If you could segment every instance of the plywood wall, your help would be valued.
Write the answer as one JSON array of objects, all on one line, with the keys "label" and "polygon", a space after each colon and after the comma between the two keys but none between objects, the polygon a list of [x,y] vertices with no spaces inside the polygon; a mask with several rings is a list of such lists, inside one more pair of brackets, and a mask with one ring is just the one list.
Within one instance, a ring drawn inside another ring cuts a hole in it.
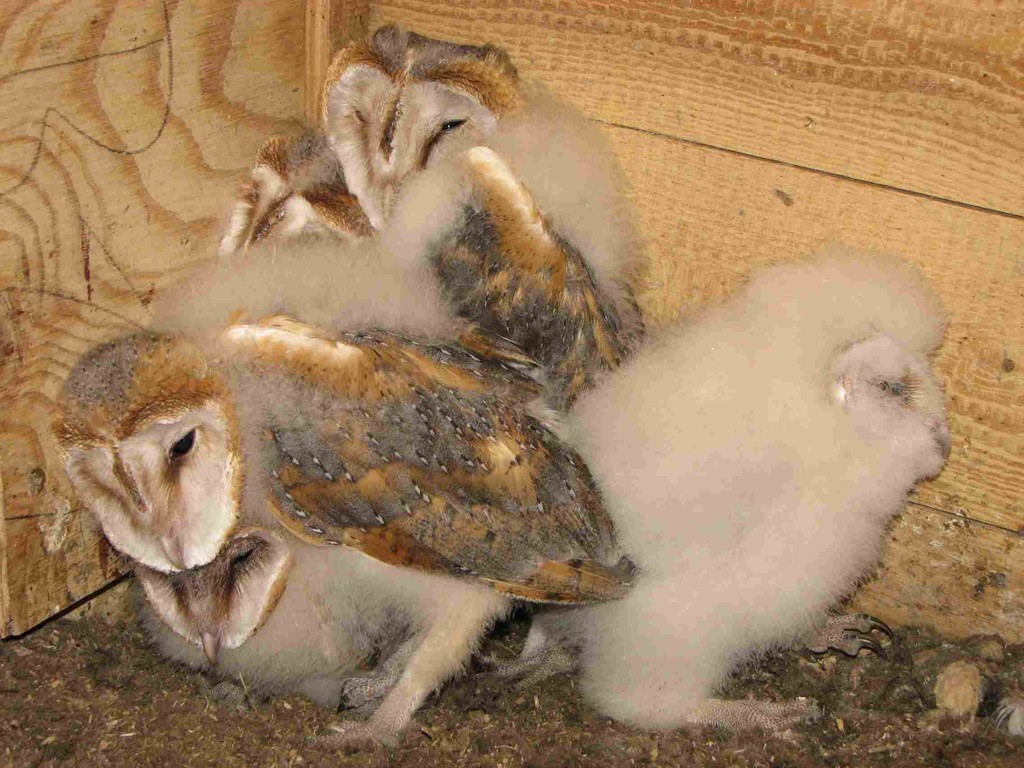
[{"label": "plywood wall", "polygon": [[880,575],[858,595],[857,605],[898,623],[929,623],[948,633],[998,632],[1024,642],[1024,403],[1024,5],[993,0],[741,0],[600,2],[387,0],[371,4],[371,26],[394,20],[422,33],[465,42],[501,44],[511,52],[524,75],[542,80],[605,126],[627,170],[650,249],[650,269],[640,295],[646,316],[655,324],[667,322],[728,294],[753,267],[802,256],[832,241],[893,251],[921,265],[951,311],[950,333],[936,363],[949,395],[954,452],[942,477],[920,488],[906,514],[895,524]]},{"label": "plywood wall", "polygon": [[221,217],[261,141],[272,133],[295,131],[302,114],[303,20],[301,4],[270,0],[27,0],[0,3],[0,276],[0,636],[19,633],[106,583],[117,568],[67,487],[47,436],[50,406],[71,364],[91,345],[145,323],[153,291],[196,260],[212,254]]},{"label": "plywood wall", "polygon": [[385,0],[197,0],[175,3],[104,0],[29,0],[0,7],[0,155],[0,635],[18,633],[101,585],[117,569],[65,485],[45,435],[49,407],[71,363],[92,344],[146,322],[153,290],[211,252],[220,217],[256,148],[268,134],[293,131],[303,110],[316,114],[316,91],[302,92],[303,72],[316,83],[332,48],[364,27],[395,20],[425,34],[468,42],[494,42],[509,49],[525,76],[543,80],[605,127],[628,171],[650,252],[650,266],[640,291],[645,314],[654,325],[672,321],[726,295],[756,266],[801,256],[831,241],[896,251],[924,267],[950,309],[953,322],[937,364],[948,388],[954,444],[950,465],[939,479],[921,488],[893,531],[880,574],[859,593],[857,605],[899,623],[929,623],[953,635],[989,630],[1024,641],[1024,379],[1024,6],[995,0],[709,0],[705,2],[520,0]]}]

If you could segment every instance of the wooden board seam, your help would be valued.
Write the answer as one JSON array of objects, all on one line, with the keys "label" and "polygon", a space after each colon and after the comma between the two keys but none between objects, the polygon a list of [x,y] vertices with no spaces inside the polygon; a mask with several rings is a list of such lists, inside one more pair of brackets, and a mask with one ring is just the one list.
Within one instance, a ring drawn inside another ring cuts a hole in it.
[{"label": "wooden board seam", "polygon": [[826,170],[732,148],[708,143],[616,122],[590,118],[594,122],[604,126],[617,128],[679,143],[720,152],[784,167],[808,172],[839,180],[868,186],[976,211],[1005,217],[1013,220],[1024,221],[1024,214],[978,205],[940,196]]}]

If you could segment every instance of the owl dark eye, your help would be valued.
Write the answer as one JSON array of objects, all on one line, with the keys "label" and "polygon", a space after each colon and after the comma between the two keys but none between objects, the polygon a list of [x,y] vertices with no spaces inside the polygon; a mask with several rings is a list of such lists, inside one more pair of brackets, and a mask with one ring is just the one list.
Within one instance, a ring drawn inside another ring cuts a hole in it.
[{"label": "owl dark eye", "polygon": [[237,555],[232,558],[232,565],[235,567],[240,566],[248,561],[254,553],[255,549],[250,549]]},{"label": "owl dark eye", "polygon": [[455,130],[466,122],[466,119],[454,119],[442,123],[441,128],[441,132],[449,132]]},{"label": "owl dark eye", "polygon": [[171,460],[177,460],[182,458],[190,452],[194,446],[196,437],[196,429],[192,429],[186,434],[174,443],[172,444],[169,453]]}]

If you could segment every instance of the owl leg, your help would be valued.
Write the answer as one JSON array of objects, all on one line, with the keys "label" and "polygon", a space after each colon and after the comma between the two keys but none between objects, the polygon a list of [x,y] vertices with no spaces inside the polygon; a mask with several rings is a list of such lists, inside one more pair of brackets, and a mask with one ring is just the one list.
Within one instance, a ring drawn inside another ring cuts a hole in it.
[{"label": "owl leg", "polygon": [[705,700],[690,712],[687,718],[688,723],[692,725],[707,725],[738,730],[760,729],[772,733],[782,733],[798,723],[816,721],[822,714],[819,706],[812,699],[800,698],[794,700],[775,702],[752,700],[737,700],[731,701],[716,699]]},{"label": "owl leg", "polygon": [[396,743],[399,735],[428,696],[465,668],[477,644],[489,625],[509,608],[509,601],[494,594],[476,592],[468,594],[464,601],[441,614],[420,637],[397,681],[390,689],[369,721],[342,721],[329,727],[334,733],[323,737],[323,741],[333,744],[360,742]]},{"label": "owl leg", "polygon": [[351,710],[358,714],[371,714],[374,710],[374,705],[390,691],[397,683],[410,658],[418,646],[420,639],[415,638],[404,644],[381,664],[371,675],[349,678],[342,683],[340,700],[342,708]]},{"label": "owl leg", "polygon": [[517,688],[523,689],[531,687],[545,679],[556,674],[574,672],[579,664],[576,656],[561,644],[551,638],[539,618],[534,618],[523,649],[518,657],[511,660],[501,659],[494,656],[481,657],[482,664],[501,679],[518,679]]},{"label": "owl leg", "polygon": [[888,637],[891,643],[894,636],[890,627],[882,621],[865,614],[850,614],[829,617],[824,626],[818,630],[810,637],[805,640],[805,646],[812,652],[818,654],[824,653],[830,649],[835,649],[851,657],[856,657],[861,649],[867,649],[884,658],[886,653],[883,647],[870,635],[874,630]]}]

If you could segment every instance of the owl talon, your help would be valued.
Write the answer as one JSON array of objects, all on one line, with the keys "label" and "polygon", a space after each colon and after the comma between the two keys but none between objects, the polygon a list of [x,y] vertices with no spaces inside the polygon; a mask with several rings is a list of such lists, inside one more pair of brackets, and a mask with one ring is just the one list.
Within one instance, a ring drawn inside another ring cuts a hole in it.
[{"label": "owl talon", "polygon": [[548,640],[544,645],[530,652],[524,651],[519,657],[510,660],[502,659],[492,655],[479,657],[479,661],[490,673],[503,680],[517,680],[516,688],[520,690],[528,689],[547,678],[562,673],[571,673],[576,670],[577,660],[572,653],[556,642]]},{"label": "owl talon", "polygon": [[864,614],[851,614],[830,617],[822,628],[806,642],[807,649],[816,654],[822,654],[831,649],[836,650],[850,657],[856,657],[862,649],[866,649],[883,658],[888,658],[885,648],[871,636],[871,632],[877,632],[889,638],[890,642],[894,639],[894,634],[889,626],[877,618]]},{"label": "owl talon", "polygon": [[345,746],[366,747],[375,746],[394,746],[397,742],[397,734],[380,734],[370,721],[342,720],[331,724],[326,727],[327,731],[311,739],[317,744],[340,747]]}]

